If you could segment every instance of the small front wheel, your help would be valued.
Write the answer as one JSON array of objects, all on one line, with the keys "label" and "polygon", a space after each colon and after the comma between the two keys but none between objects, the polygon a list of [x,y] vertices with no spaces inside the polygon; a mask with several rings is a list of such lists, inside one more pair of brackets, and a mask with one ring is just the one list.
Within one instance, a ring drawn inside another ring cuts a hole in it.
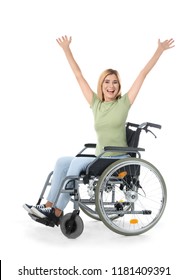
[{"label": "small front wheel", "polygon": [[78,237],[82,234],[84,227],[84,226],[83,222],[81,218],[77,213],[75,215],[73,211],[73,213],[69,213],[60,218],[60,227],[62,232],[66,237],[70,239],[74,239]]}]

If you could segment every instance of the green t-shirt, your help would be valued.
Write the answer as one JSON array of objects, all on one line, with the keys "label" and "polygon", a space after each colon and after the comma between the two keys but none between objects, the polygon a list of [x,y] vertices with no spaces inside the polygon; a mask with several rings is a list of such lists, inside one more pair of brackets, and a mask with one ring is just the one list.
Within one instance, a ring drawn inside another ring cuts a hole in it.
[{"label": "green t-shirt", "polygon": [[[113,146],[126,147],[127,145],[126,137],[125,124],[128,114],[131,105],[127,94],[126,94],[114,101],[108,102],[103,102],[98,98],[96,94],[94,94],[91,106],[93,112],[94,118],[94,125],[97,136],[97,140],[96,155],[100,154],[105,146]],[[107,153],[106,156],[114,155],[114,153]]]}]

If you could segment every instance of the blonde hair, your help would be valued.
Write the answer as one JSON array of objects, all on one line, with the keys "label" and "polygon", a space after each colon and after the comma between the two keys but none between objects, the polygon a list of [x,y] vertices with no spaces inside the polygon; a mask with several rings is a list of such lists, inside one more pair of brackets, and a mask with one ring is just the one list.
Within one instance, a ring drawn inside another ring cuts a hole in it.
[{"label": "blonde hair", "polygon": [[113,69],[106,69],[106,70],[102,72],[99,78],[98,83],[97,90],[97,94],[100,100],[103,101],[104,101],[104,97],[102,89],[103,82],[105,78],[109,75],[113,75],[112,74],[116,75],[117,79],[119,83],[119,91],[117,97],[117,98],[121,97],[121,81],[118,71]]}]

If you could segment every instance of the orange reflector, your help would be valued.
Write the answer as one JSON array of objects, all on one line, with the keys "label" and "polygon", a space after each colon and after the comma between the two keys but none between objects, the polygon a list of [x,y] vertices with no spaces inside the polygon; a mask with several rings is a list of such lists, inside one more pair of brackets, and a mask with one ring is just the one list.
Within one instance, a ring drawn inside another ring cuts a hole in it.
[{"label": "orange reflector", "polygon": [[127,175],[127,171],[123,171],[118,174],[118,178],[122,178],[126,176]]},{"label": "orange reflector", "polygon": [[130,224],[137,224],[138,223],[138,219],[131,219],[130,222]]}]

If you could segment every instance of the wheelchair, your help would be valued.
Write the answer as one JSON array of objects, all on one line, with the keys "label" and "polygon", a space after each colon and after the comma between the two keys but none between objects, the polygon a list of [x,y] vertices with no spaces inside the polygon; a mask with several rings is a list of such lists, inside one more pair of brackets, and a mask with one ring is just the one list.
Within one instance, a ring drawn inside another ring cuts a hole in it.
[{"label": "wheelchair", "polygon": [[[93,161],[88,165],[85,171],[78,176],[67,176],[62,183],[58,194],[56,200],[53,205],[54,208],[61,193],[69,193],[74,207],[72,213],[68,213],[61,217],[59,223],[62,233],[68,238],[74,239],[78,237],[82,234],[84,227],[83,222],[79,214],[82,211],[91,218],[103,222],[109,229],[118,234],[128,236],[138,235],[144,233],[152,228],[160,219],[166,207],[167,195],[167,191],[165,182],[159,170],[152,164],[145,160],[141,159],[141,154],[145,149],[138,147],[141,131],[150,132],[156,137],[150,128],[162,129],[160,125],[148,122],[138,124],[127,122],[125,125],[128,147],[118,147],[110,146],[104,147],[103,152],[98,156],[84,153],[90,149],[96,148],[96,144],[85,144],[83,149],[76,155],[77,157],[88,156],[94,157]],[[53,171],[48,175],[37,203],[38,206],[44,197],[47,187],[51,185]],[[55,227],[54,222],[47,219],[42,219],[34,215],[29,213],[32,219],[47,226]],[[129,156],[121,159],[109,157],[103,157],[108,152],[117,152]],[[67,187],[69,182],[71,182],[71,187]]]}]

